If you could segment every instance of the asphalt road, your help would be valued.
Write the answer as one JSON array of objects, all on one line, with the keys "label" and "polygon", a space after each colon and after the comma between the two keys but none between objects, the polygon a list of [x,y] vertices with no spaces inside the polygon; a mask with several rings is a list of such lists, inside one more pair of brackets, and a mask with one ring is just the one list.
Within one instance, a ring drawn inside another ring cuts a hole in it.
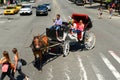
[{"label": "asphalt road", "polygon": [[[14,47],[18,48],[20,55],[20,57],[25,59],[29,65],[23,66],[23,72],[25,72],[31,79],[32,80],[120,80],[120,41],[119,43],[120,37],[119,35],[120,31],[120,24],[119,22],[120,18],[115,16],[114,15],[112,19],[107,18],[109,17],[107,13],[103,13],[103,19],[98,19],[97,14],[97,12],[96,5],[93,5],[92,8],[88,5],[82,6],[77,6],[71,2],[67,0],[38,0],[37,3],[33,4],[34,7],[38,4],[47,3],[51,3],[52,11],[48,13],[50,14],[47,16],[42,16],[36,17],[35,14],[35,9],[33,9],[33,15],[29,16],[19,16],[19,14],[13,15],[6,15],[8,16],[1,15],[0,18],[0,53],[1,51],[0,57],[2,57],[2,52],[5,50],[9,51],[10,56],[12,61],[12,58],[13,55],[11,51]],[[94,49],[87,51],[86,50],[82,51],[81,50],[71,51],[69,55],[67,57],[59,56],[52,56],[48,61],[43,67],[43,71],[41,72],[39,71],[33,66],[32,61],[34,61],[33,53],[32,52],[31,48],[29,48],[30,43],[31,44],[33,36],[45,32],[46,27],[48,27],[52,25],[52,19],[55,18],[55,14],[58,14],[56,13],[60,13],[63,20],[66,21],[68,20],[68,16],[69,16],[73,13],[81,13],[88,14],[92,20],[93,22],[93,28],[90,30],[95,33],[96,37],[96,45]],[[16,74],[16,78],[18,77],[18,80],[21,80],[18,76],[18,74]],[[4,79],[8,80],[8,78]]]}]

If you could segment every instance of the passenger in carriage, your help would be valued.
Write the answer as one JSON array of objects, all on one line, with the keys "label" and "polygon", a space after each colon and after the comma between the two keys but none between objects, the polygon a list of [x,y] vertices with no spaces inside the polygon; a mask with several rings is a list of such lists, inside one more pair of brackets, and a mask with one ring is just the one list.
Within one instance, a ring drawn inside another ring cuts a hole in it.
[{"label": "passenger in carriage", "polygon": [[72,28],[72,32],[75,33],[77,33],[77,36],[78,40],[82,40],[82,33],[84,30],[84,25],[82,20],[80,20],[79,23],[75,23],[74,21]]},{"label": "passenger in carriage", "polygon": [[70,31],[72,35],[74,31],[75,31],[76,27],[76,21],[73,19],[72,18],[70,22],[69,23],[71,24]]}]

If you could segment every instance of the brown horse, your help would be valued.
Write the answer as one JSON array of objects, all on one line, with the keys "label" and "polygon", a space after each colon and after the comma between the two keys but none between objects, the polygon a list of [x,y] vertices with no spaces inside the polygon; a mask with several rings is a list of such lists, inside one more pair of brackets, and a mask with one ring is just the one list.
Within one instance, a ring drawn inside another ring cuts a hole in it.
[{"label": "brown horse", "polygon": [[42,57],[43,59],[43,54],[46,52],[48,52],[48,48],[47,48],[49,45],[48,41],[48,37],[44,35],[40,36],[40,35],[34,37],[32,45],[33,45],[33,51],[35,59],[36,62],[37,56],[38,55],[40,62],[40,69],[42,69],[41,64],[42,66],[42,59],[43,61]]}]

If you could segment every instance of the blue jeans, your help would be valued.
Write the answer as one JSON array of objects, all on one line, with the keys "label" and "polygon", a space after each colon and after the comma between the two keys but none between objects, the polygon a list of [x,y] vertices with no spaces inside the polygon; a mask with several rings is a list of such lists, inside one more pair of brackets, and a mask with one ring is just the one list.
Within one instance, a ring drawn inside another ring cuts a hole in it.
[{"label": "blue jeans", "polygon": [[60,28],[60,26],[51,26],[50,29],[55,28],[55,30],[61,29]]},{"label": "blue jeans", "polygon": [[73,33],[80,33],[82,31],[78,30],[72,29]]}]

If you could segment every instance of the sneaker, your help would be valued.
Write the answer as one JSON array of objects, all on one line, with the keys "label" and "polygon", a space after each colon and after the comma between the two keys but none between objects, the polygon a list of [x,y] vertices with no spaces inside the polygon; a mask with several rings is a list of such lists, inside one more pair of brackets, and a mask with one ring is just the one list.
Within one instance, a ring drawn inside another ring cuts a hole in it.
[{"label": "sneaker", "polygon": [[29,80],[29,77],[27,76],[24,78],[27,80]]}]

